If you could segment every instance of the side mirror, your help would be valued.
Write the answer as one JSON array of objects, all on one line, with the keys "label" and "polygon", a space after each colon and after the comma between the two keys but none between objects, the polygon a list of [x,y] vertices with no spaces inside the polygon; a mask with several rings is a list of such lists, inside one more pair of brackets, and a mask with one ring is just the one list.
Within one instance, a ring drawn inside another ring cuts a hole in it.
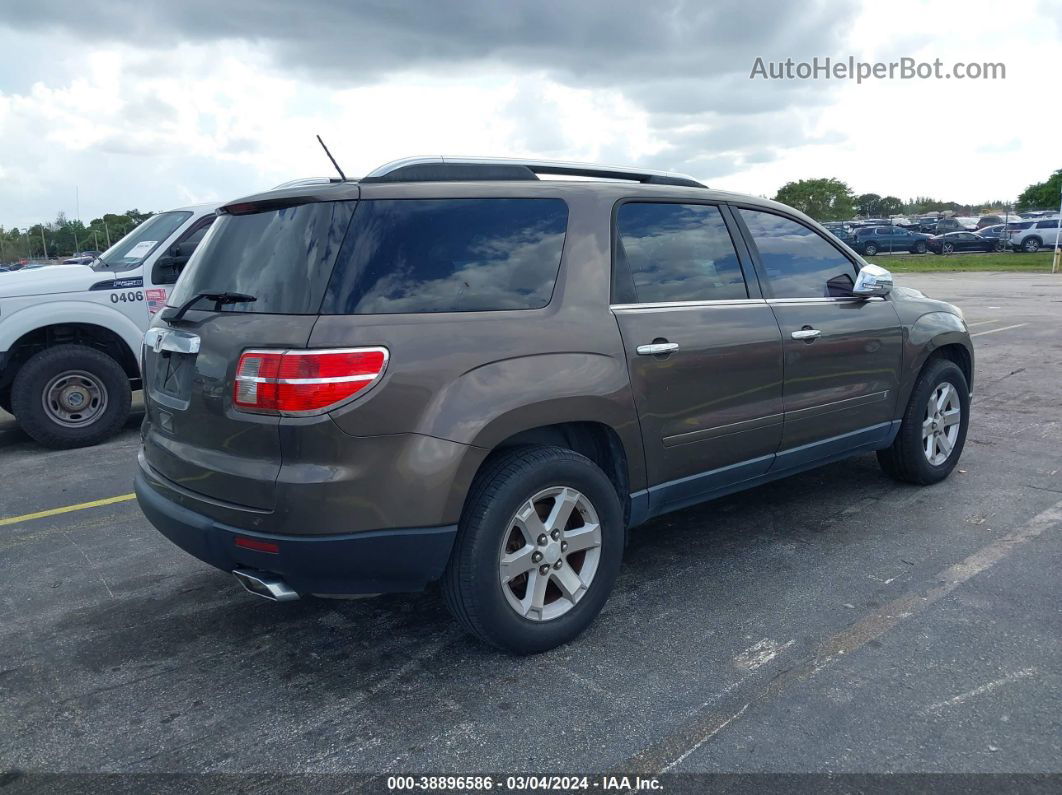
[{"label": "side mirror", "polygon": [[860,271],[856,279],[855,285],[852,291],[852,296],[866,297],[884,296],[890,293],[893,286],[893,278],[891,273],[882,267],[867,263]]}]

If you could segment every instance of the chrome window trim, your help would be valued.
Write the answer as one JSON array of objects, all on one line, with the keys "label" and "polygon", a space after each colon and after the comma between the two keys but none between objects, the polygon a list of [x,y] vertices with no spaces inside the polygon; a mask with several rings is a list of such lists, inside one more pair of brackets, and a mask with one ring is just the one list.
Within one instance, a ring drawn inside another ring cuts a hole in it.
[{"label": "chrome window trim", "polygon": [[766,299],[766,302],[771,305],[802,304],[811,303],[863,302],[874,301],[883,301],[886,299],[882,296],[871,296],[867,297],[857,296],[842,296],[840,297],[820,297],[798,298],[774,298]]},{"label": "chrome window trim", "polygon": [[702,307],[735,306],[764,305],[768,302],[761,298],[749,299],[725,299],[694,301],[652,302],[640,303],[610,304],[610,309],[614,311],[625,311],[647,309],[680,309]]}]

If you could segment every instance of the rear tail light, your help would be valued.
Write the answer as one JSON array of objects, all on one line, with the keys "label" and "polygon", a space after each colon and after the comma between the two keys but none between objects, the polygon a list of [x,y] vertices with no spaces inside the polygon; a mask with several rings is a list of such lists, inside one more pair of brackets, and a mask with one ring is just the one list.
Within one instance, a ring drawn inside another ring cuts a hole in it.
[{"label": "rear tail light", "polygon": [[388,359],[387,348],[366,348],[314,350],[250,350],[242,354],[237,366],[233,397],[235,406],[242,410],[260,413],[292,415],[320,413],[352,398],[378,381],[384,372]]}]

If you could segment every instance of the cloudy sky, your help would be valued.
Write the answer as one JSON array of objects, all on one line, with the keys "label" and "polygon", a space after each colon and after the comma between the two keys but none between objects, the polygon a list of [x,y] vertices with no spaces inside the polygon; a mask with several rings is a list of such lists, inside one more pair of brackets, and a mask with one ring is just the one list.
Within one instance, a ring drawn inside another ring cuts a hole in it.
[{"label": "cloudy sky", "polygon": [[[627,164],[686,172],[715,187],[768,196],[793,179],[835,175],[859,191],[970,201],[1012,197],[1062,165],[1059,141],[1058,71],[1062,52],[1062,0],[923,2],[636,0],[210,0],[7,0],[0,32],[0,226],[24,225],[65,212],[88,220],[106,211],[163,209],[187,203],[228,199],[298,177],[331,174],[312,135],[322,134],[348,175],[360,175],[393,158],[426,154],[521,156]],[[927,61],[1004,63],[1006,80],[761,80],[748,77],[758,56],[769,62],[813,57],[888,62],[905,56]]]}]

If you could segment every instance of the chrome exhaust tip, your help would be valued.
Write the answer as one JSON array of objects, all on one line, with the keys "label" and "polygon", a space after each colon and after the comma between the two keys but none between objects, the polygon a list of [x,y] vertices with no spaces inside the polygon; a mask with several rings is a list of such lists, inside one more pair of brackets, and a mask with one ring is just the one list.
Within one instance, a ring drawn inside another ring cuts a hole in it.
[{"label": "chrome exhaust tip", "polygon": [[294,590],[280,577],[269,573],[243,569],[237,569],[232,572],[236,579],[247,591],[257,596],[274,601],[282,602],[298,600],[301,596]]}]

